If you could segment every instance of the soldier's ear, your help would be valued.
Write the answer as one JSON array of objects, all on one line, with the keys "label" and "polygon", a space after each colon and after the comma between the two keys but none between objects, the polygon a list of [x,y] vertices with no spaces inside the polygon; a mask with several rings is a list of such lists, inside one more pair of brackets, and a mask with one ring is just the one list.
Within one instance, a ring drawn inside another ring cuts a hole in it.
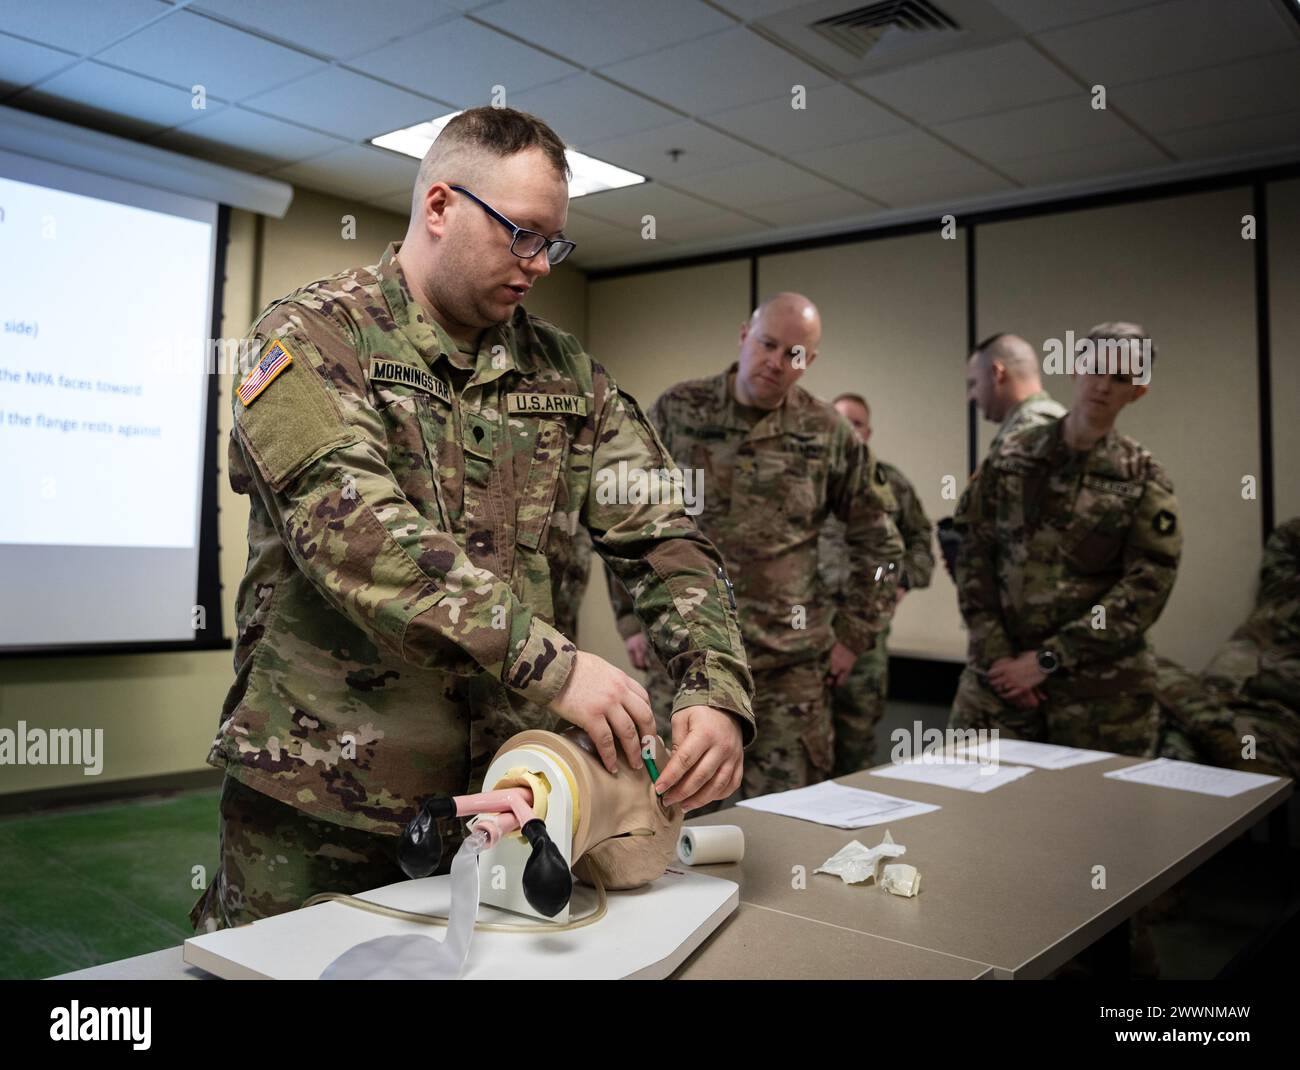
[{"label": "soldier's ear", "polygon": [[1133,395],[1129,403],[1135,402],[1144,396],[1148,391],[1148,386],[1144,385],[1137,385],[1135,387]]},{"label": "soldier's ear", "polygon": [[421,199],[420,205],[421,217],[421,228],[431,237],[442,237],[445,231],[447,211],[450,199],[450,190],[445,183],[436,182],[429,185]]}]

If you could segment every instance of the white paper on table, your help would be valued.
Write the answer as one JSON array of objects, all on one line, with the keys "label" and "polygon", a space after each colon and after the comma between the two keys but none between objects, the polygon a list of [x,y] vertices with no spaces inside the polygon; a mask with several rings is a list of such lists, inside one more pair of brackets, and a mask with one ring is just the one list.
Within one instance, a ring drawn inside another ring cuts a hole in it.
[{"label": "white paper on table", "polygon": [[743,800],[739,806],[845,829],[862,828],[891,822],[939,810],[937,805],[912,801],[826,781],[815,785]]},{"label": "white paper on table", "polygon": [[1279,777],[1246,772],[1163,758],[1158,758],[1148,762],[1103,774],[1109,778],[1227,798],[1233,797],[1266,784],[1277,782]]},{"label": "white paper on table", "polygon": [[984,761],[1009,762],[1041,768],[1059,770],[1103,760],[1116,756],[1108,752],[1076,748],[1018,739],[999,739],[995,742],[989,741],[980,744],[978,748],[967,748],[963,753]]},{"label": "white paper on table", "polygon": [[919,758],[871,771],[871,775],[894,779],[925,783],[978,793],[985,793],[1029,775],[1033,770],[1028,767],[965,761],[948,758],[941,760]]}]

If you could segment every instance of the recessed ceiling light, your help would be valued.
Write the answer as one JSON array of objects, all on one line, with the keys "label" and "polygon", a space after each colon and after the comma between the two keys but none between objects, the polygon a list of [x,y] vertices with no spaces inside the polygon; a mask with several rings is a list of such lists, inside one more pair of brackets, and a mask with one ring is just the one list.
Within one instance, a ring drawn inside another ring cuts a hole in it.
[{"label": "recessed ceiling light", "polygon": [[[634,185],[648,181],[643,176],[571,149],[566,149],[566,155],[572,174],[569,184],[570,198],[576,198],[593,193]],[[421,160],[445,125],[460,112],[454,112],[438,118],[371,138],[371,144]]]}]

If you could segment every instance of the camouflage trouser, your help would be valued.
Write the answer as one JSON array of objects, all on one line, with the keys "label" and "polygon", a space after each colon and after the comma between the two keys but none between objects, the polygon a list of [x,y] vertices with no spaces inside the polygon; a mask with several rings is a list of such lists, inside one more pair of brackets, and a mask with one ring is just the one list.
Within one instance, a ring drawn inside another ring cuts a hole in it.
[{"label": "camouflage trouser", "polygon": [[820,782],[831,776],[834,762],[834,729],[831,717],[828,682],[829,660],[826,656],[783,668],[753,670],[755,693],[753,705],[757,731],[756,740],[745,753],[742,785],[735,800],[796,788]]},{"label": "camouflage trouser", "polygon": [[1083,697],[1070,701],[1070,679],[1050,680],[1044,685],[1048,698],[1035,709],[1023,710],[1003,700],[989,687],[984,677],[967,666],[961,675],[948,726],[957,729],[997,729],[1001,737],[1023,739],[1147,758],[1155,753],[1158,713],[1153,690],[1139,690],[1102,697]]},{"label": "camouflage trouser", "polygon": [[843,776],[874,765],[876,728],[883,717],[888,683],[888,655],[886,647],[888,628],[877,637],[875,647],[857,659],[849,675],[842,684],[832,690],[832,702],[835,748],[834,776]]},{"label": "camouflage trouser", "polygon": [[189,914],[196,933],[241,925],[298,908],[304,900],[319,892],[332,891],[354,894],[407,879],[396,861],[396,837],[351,829],[310,815],[248,787],[227,773],[220,801],[220,847],[218,868],[208,886]]}]

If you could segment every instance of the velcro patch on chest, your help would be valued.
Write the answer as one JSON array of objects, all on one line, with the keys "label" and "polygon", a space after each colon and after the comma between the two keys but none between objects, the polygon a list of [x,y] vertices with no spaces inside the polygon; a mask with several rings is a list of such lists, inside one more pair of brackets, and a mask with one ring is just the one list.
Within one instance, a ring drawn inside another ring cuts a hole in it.
[{"label": "velcro patch on chest", "polygon": [[587,401],[585,397],[574,394],[531,392],[529,393],[509,393],[506,398],[508,415],[587,415]]},{"label": "velcro patch on chest", "polygon": [[1133,501],[1142,497],[1144,485],[1129,482],[1109,479],[1102,477],[1089,475],[1084,477],[1083,483],[1087,488],[1108,494],[1119,496]]},{"label": "velcro patch on chest", "polygon": [[445,383],[425,369],[397,361],[386,359],[377,359],[372,362],[369,377],[371,382],[393,383],[408,386],[434,395],[445,403],[450,404],[450,391]]}]

